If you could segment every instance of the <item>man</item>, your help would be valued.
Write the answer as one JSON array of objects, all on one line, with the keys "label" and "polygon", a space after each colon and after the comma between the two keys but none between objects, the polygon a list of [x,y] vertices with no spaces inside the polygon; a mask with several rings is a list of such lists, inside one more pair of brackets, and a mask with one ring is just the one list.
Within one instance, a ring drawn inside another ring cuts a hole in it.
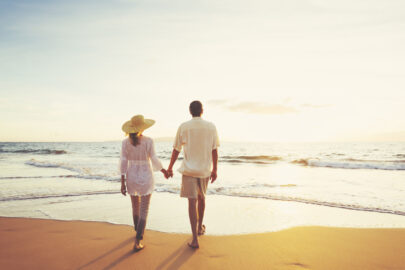
[{"label": "man", "polygon": [[178,129],[174,144],[171,160],[167,172],[172,178],[173,174],[172,169],[182,148],[184,149],[184,158],[179,171],[182,175],[182,183],[180,196],[188,198],[189,216],[192,233],[193,237],[192,242],[187,244],[192,248],[199,248],[198,235],[203,235],[205,232],[205,226],[203,222],[205,207],[205,196],[209,179],[211,179],[211,184],[217,179],[217,167],[218,155],[217,148],[219,145],[219,141],[215,125],[202,119],[203,108],[200,101],[192,101],[189,107],[190,113],[193,118],[189,121],[182,123]]}]

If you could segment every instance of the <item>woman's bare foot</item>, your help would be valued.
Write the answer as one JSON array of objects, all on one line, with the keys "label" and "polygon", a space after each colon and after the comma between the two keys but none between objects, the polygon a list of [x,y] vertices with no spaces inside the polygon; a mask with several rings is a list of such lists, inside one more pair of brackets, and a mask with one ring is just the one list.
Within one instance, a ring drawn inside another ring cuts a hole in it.
[{"label": "woman's bare foot", "polygon": [[143,249],[144,247],[143,242],[142,244],[141,240],[135,239],[134,247],[133,248],[134,252],[137,252]]}]

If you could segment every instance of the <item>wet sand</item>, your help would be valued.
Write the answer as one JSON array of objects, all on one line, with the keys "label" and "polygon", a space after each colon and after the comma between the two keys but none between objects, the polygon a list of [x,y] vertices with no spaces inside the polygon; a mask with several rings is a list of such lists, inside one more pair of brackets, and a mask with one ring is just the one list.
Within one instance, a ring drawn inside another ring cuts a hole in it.
[{"label": "wet sand", "polygon": [[405,248],[405,229],[362,229],[323,227],[298,227],[276,232],[256,234],[213,236],[207,235],[200,238],[200,249],[192,250],[186,244],[190,239],[190,235],[186,234],[165,233],[147,230],[145,234],[145,249],[137,253],[132,252],[134,232],[132,227],[127,225],[116,225],[99,222],[73,221],[63,221],[21,218],[10,218],[0,217],[0,264],[2,269],[331,269],[405,269],[405,258],[402,253]]}]

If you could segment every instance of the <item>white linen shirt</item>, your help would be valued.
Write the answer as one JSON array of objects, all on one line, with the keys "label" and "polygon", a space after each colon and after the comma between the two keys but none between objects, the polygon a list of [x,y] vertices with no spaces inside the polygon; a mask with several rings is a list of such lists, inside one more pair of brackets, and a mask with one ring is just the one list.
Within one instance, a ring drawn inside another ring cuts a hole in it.
[{"label": "white linen shirt", "polygon": [[182,123],[178,129],[173,147],[176,151],[181,152],[183,146],[184,150],[184,158],[182,164],[178,170],[181,174],[199,178],[205,178],[211,176],[212,155],[212,151],[219,146],[219,140],[216,128],[214,124],[204,120],[200,117],[193,117],[192,119],[186,122]]},{"label": "white linen shirt", "polygon": [[139,139],[139,143],[136,147],[132,145],[129,138],[123,139],[122,146],[120,164],[120,169],[121,175],[126,175],[127,190],[130,195],[142,196],[151,194],[154,189],[154,180],[152,170],[157,171],[161,170],[163,168],[162,164],[155,154],[154,144],[152,139],[142,135]]}]

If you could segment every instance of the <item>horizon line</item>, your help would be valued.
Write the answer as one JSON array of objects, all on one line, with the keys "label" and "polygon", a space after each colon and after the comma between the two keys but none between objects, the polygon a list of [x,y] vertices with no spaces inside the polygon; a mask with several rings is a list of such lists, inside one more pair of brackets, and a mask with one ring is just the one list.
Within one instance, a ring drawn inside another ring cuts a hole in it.
[{"label": "horizon line", "polygon": [[[227,143],[281,143],[285,144],[292,143],[405,143],[405,140],[362,140],[364,141],[358,140],[330,140],[308,141],[262,141],[264,140],[256,141],[247,141],[239,140],[225,139],[220,142]],[[118,142],[122,142],[122,139],[114,139],[112,140],[39,140],[41,141],[35,140],[19,140],[21,141],[8,140],[0,141],[0,143],[101,143]],[[159,142],[173,142],[174,138],[166,137],[158,137],[153,139],[154,141]]]}]

